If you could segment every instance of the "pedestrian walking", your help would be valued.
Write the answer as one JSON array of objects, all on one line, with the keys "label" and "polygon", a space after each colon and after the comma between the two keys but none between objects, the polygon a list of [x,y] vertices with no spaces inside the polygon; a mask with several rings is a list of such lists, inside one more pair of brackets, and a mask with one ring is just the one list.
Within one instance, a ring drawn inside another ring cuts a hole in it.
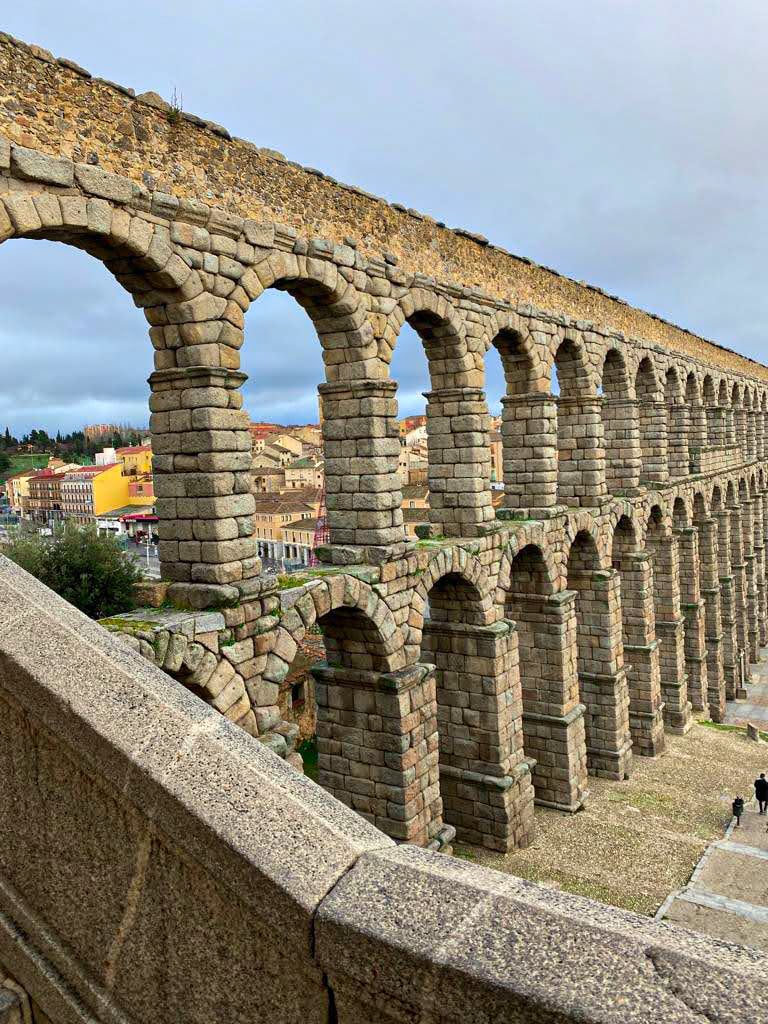
[{"label": "pedestrian walking", "polygon": [[764,815],[768,809],[768,781],[764,772],[760,776],[754,783],[755,794],[759,809],[759,814]]},{"label": "pedestrian walking", "polygon": [[732,802],[732,813],[736,820],[736,823],[735,827],[740,827],[740,819],[744,809],[744,800],[739,796]]}]

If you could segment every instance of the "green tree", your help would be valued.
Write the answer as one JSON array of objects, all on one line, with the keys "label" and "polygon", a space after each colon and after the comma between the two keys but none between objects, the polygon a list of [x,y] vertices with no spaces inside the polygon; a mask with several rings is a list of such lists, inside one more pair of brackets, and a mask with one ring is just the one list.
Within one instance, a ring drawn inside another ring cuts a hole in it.
[{"label": "green tree", "polygon": [[11,461],[9,456],[4,452],[0,450],[0,477],[4,474],[8,473],[11,467]]},{"label": "green tree", "polygon": [[83,527],[69,523],[57,530],[52,538],[19,531],[14,536],[5,554],[70,603],[92,618],[99,619],[127,611],[134,607],[134,584],[143,578],[142,571],[112,536],[99,536],[95,526]]}]

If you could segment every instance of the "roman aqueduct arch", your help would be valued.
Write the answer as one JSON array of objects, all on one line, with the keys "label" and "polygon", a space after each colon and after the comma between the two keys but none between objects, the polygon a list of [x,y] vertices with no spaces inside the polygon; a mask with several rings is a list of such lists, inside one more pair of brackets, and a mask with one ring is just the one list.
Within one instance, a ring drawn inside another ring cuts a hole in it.
[{"label": "roman aqueduct arch", "polygon": [[[146,316],[155,361],[150,402],[162,568],[172,601],[191,610],[218,608],[233,642],[209,660],[185,650],[175,675],[265,742],[280,724],[275,695],[306,630],[322,627],[329,659],[317,671],[320,783],[394,838],[439,847],[454,834],[502,851],[531,842],[535,802],[573,811],[585,800],[591,774],[619,780],[632,771],[633,758],[661,753],[667,732],[686,732],[694,715],[721,718],[726,698],[745,694],[752,664],[768,638],[766,429],[768,369],[606,295],[516,257],[461,229],[454,230],[229,136],[225,130],[103,81],[40,50],[5,39],[0,47],[4,73],[20,87],[38,82],[37,114],[0,114],[0,240],[47,238],[78,247],[103,263]],[[326,369],[321,391],[331,542],[301,588],[281,592],[262,576],[253,528],[248,417],[242,406],[240,356],[249,309],[269,287],[287,291],[314,324]],[[430,523],[417,543],[405,539],[398,474],[397,387],[388,370],[403,324],[418,331],[429,370],[428,414]],[[484,357],[493,346],[501,356],[507,391],[502,403],[503,497],[497,508],[490,484],[489,415],[484,389]],[[51,110],[77,111],[72,134],[57,129]],[[104,140],[101,122],[123,125],[122,142]]]}]

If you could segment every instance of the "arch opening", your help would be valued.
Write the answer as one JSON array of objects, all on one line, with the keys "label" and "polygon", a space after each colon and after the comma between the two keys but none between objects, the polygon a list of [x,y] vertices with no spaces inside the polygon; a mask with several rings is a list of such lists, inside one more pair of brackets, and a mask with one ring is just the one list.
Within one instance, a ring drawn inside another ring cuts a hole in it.
[{"label": "arch opening", "polygon": [[[573,596],[569,594],[555,595],[553,585],[542,550],[537,544],[526,544],[511,561],[508,590],[505,595],[505,616],[517,623],[524,746],[526,755],[535,760],[532,773],[536,802],[548,806],[574,810],[580,805],[586,790],[586,756],[583,719],[579,713],[579,691],[574,654],[575,622]],[[549,740],[556,735],[558,742],[554,744]]]},{"label": "arch opening", "polygon": [[[450,313],[426,309],[416,309],[405,315],[405,321],[420,339],[426,357],[429,374],[429,388],[425,393],[426,458],[429,495],[429,515],[433,533],[448,536],[474,536],[479,525],[492,521],[494,517],[491,495],[491,454],[489,436],[490,417],[482,383],[482,361],[473,359],[467,351],[465,340]],[[413,301],[403,300],[406,311]]]},{"label": "arch opening", "polygon": [[[67,522],[95,528],[102,535],[115,535],[140,566],[156,577],[159,571],[148,405],[149,391],[145,383],[153,368],[153,349],[146,319],[136,300],[142,287],[148,291],[152,283],[136,271],[133,284],[116,274],[118,251],[83,227],[80,231],[51,229],[8,240],[0,246],[1,289],[4,314],[0,330],[4,372],[0,376],[0,480],[13,477],[5,486],[9,501],[8,524],[44,533]],[[120,518],[131,513],[147,517],[139,521]],[[141,549],[137,539],[148,541]]]},{"label": "arch opening", "polygon": [[689,458],[689,474],[701,473],[703,452],[707,445],[707,418],[697,378],[693,372],[689,372],[686,379],[685,400],[688,409],[689,419],[689,434],[688,438]]},{"label": "arch opening", "polygon": [[686,477],[690,472],[689,439],[689,427],[690,421],[689,410],[683,399],[682,388],[677,370],[673,366],[668,368],[665,377],[665,397],[667,416],[668,456],[669,475],[673,478]]},{"label": "arch opening", "polygon": [[651,484],[665,482],[668,477],[668,439],[665,407],[661,399],[660,388],[651,358],[645,355],[640,361],[635,378],[635,392],[638,403],[639,419],[639,435],[641,466],[640,474],[641,480]]},{"label": "arch opening", "polygon": [[641,461],[637,403],[631,398],[629,377],[624,356],[618,349],[613,348],[606,353],[602,371],[602,401],[601,406],[603,433],[605,448],[605,468],[606,486],[609,493],[617,495],[635,493],[639,485]]},{"label": "arch opening", "polygon": [[[586,403],[589,396],[589,379],[583,349],[572,339],[564,339],[556,350],[552,372],[552,390],[557,396],[557,503],[572,507],[591,504],[605,492],[604,453],[602,447],[602,430],[600,416],[595,401],[588,410]],[[603,460],[603,466],[597,470],[593,468],[595,460]],[[585,460],[593,464],[589,469],[582,465]]]},{"label": "arch opening", "polygon": [[[264,569],[270,572],[291,572],[310,564],[320,504],[326,457],[320,387],[326,380],[323,350],[311,314],[317,315],[317,304],[308,315],[309,302],[319,303],[319,296],[310,296],[311,289],[293,291],[281,284],[266,289],[251,305],[246,322],[244,342],[241,352],[241,368],[249,376],[241,389],[252,441],[251,488],[255,500],[254,531]],[[331,537],[340,496],[333,479],[328,499]]]},{"label": "arch opening", "polygon": [[655,756],[664,749],[664,731],[661,702],[659,662],[656,642],[651,559],[640,547],[637,527],[629,516],[622,514],[614,530],[611,553],[612,566],[620,575],[622,635],[629,689],[630,713],[630,726],[634,752],[644,756]]},{"label": "arch opening", "polygon": [[624,667],[619,584],[618,576],[613,571],[601,572],[599,552],[594,537],[583,528],[576,535],[570,547],[567,563],[567,588],[575,592],[576,640],[576,663],[580,696],[585,708],[584,719],[588,768],[591,773],[608,778],[624,778],[631,762],[631,740],[629,734],[629,695]]},{"label": "arch opening", "polygon": [[421,646],[421,662],[435,666],[435,676],[439,745],[440,790],[446,823],[455,827],[461,839],[494,849],[508,850],[516,829],[528,833],[531,823],[526,801],[510,792],[490,790],[476,781],[480,776],[504,777],[524,758],[519,718],[518,678],[510,655],[514,638],[510,629],[487,630],[488,604],[475,583],[456,571],[449,571],[435,581],[427,595]]}]

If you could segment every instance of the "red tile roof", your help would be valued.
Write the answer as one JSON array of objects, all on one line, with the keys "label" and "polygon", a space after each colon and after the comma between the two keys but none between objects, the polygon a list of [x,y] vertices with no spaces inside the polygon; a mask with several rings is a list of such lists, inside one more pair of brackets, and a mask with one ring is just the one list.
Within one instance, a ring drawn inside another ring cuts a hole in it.
[{"label": "red tile roof", "polygon": [[87,475],[94,476],[99,474],[120,464],[117,463],[112,463],[112,464],[88,466],[81,466],[76,469],[68,471],[66,475]]}]

